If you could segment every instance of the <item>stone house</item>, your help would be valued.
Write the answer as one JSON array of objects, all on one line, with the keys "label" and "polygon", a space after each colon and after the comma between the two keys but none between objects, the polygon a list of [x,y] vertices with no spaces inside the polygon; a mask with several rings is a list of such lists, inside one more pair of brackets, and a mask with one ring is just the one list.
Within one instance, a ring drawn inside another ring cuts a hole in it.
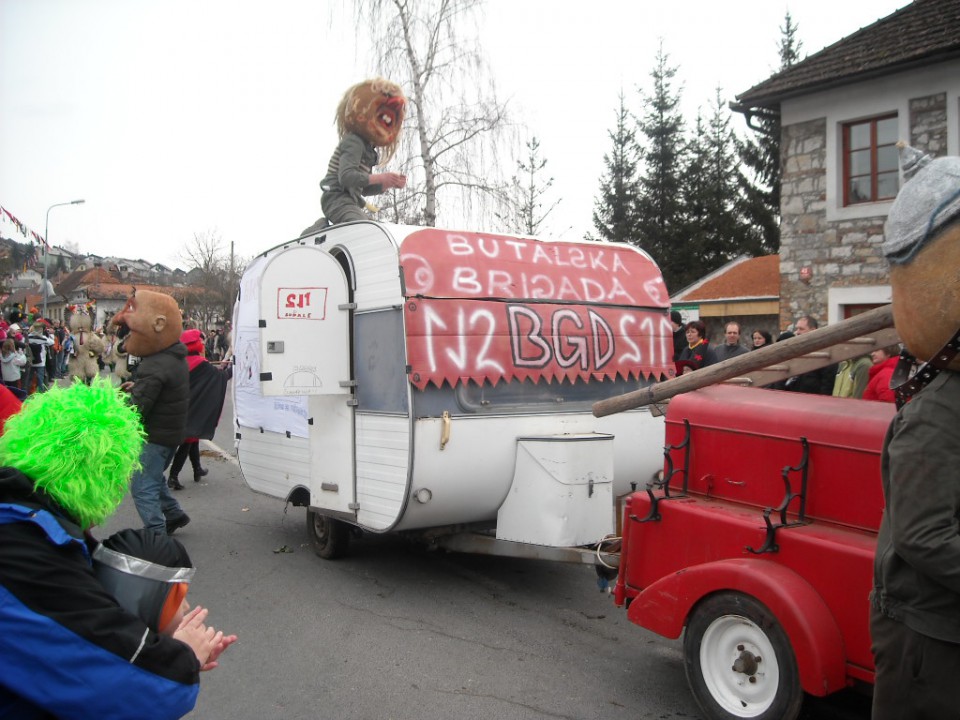
[{"label": "stone house", "polygon": [[918,0],[812,55],[739,95],[732,108],[746,115],[748,124],[757,116],[779,114],[781,125],[781,171],[780,325],[783,329],[801,315],[810,314],[821,321],[834,322],[891,301],[888,268],[880,252],[886,217],[902,181],[898,163],[897,141],[903,141],[934,156],[960,154],[960,0]]}]

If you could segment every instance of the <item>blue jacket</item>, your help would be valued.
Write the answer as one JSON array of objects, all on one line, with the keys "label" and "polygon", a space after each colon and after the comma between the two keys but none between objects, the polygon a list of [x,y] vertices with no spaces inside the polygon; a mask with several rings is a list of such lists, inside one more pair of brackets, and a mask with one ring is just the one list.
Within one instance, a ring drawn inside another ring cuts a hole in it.
[{"label": "blue jacket", "polygon": [[121,720],[138,717],[159,720],[180,718],[194,708],[199,690],[199,662],[188,645],[150,631],[142,621],[123,610],[97,580],[92,569],[89,547],[81,531],[50,498],[33,489],[33,481],[12,468],[0,468],[0,683],[0,718],[27,720],[38,718]]}]

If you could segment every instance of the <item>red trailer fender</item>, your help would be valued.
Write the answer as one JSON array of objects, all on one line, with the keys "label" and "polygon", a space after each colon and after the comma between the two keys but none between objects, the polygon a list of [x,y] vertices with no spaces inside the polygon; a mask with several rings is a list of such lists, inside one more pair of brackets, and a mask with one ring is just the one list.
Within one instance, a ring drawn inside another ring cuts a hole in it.
[{"label": "red trailer fender", "polygon": [[846,659],[841,634],[834,617],[821,597],[807,581],[789,568],[758,558],[736,558],[721,560],[683,569],[650,585],[632,600],[628,609],[628,618],[633,622],[665,637],[678,638],[694,606],[706,596],[723,591],[737,592],[751,596],[766,606],[780,622],[796,655],[801,684],[805,692],[821,697],[846,687]]}]

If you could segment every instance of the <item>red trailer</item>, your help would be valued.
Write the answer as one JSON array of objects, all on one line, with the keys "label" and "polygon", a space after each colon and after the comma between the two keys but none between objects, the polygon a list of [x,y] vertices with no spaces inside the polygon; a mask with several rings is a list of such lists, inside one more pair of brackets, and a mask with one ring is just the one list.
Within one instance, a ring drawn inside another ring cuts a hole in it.
[{"label": "red trailer", "polygon": [[896,409],[890,404],[731,386],[714,386],[672,398],[667,413],[664,475],[661,481],[628,497],[625,504],[616,604],[628,606],[628,619],[663,636],[677,638],[686,627],[683,644],[688,681],[701,708],[709,718],[796,718],[805,692],[822,697],[858,682],[872,683],[873,670],[868,621],[873,558],[883,506],[880,472],[881,443]]}]

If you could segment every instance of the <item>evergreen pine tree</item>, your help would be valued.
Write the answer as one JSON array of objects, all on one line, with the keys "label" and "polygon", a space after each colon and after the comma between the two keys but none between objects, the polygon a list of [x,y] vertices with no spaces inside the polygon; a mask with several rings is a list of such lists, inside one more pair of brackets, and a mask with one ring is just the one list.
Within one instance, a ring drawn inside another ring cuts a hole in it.
[{"label": "evergreen pine tree", "polygon": [[542,178],[548,161],[541,155],[539,139],[534,136],[526,142],[527,154],[526,159],[517,161],[518,174],[511,179],[505,200],[506,210],[497,214],[498,219],[506,226],[507,231],[521,231],[528,235],[538,235],[545,219],[560,203],[559,199],[555,201],[547,208],[543,209],[544,197],[553,186],[554,177]]},{"label": "evergreen pine tree", "polygon": [[635,119],[626,107],[624,95],[621,90],[614,131],[607,132],[612,144],[610,152],[604,155],[605,173],[600,182],[600,192],[594,203],[593,224],[602,239],[614,242],[627,242],[639,244],[636,219],[638,192],[637,169],[640,153],[634,128]]},{"label": "evergreen pine tree", "polygon": [[[748,117],[748,123],[755,132],[757,137],[747,139],[742,147],[741,160],[752,172],[754,180],[744,179],[742,186],[745,203],[745,212],[754,226],[762,253],[776,253],[779,249],[780,193],[781,170],[780,156],[781,126],[779,112],[771,112]],[[796,37],[797,29],[788,10],[785,17],[779,45],[780,71],[786,70],[799,60],[802,44]]]},{"label": "evergreen pine tree", "polygon": [[780,70],[782,71],[789,68],[800,60],[800,55],[802,48],[802,41],[797,38],[797,33],[798,27],[793,22],[788,10],[785,15],[784,26],[780,28],[781,32],[781,37],[779,46]]},{"label": "evergreen pine tree", "polygon": [[684,278],[686,282],[696,280],[742,254],[757,254],[759,248],[749,222],[744,218],[741,188],[742,178],[738,160],[740,144],[731,128],[731,116],[722,101],[720,88],[717,89],[709,120],[706,124],[698,113],[694,135],[689,146],[689,158],[684,175],[684,201],[690,257],[695,261],[689,269],[690,275]]},{"label": "evergreen pine tree", "polygon": [[644,105],[647,109],[640,121],[639,128],[645,140],[643,147],[643,170],[639,182],[639,195],[637,205],[637,224],[640,246],[650,254],[660,267],[668,289],[678,289],[698,275],[696,261],[686,240],[684,216],[681,193],[683,167],[685,158],[684,122],[679,109],[680,94],[671,85],[678,68],[668,65],[668,57],[661,44],[651,76],[653,83],[652,92],[644,97]]},{"label": "evergreen pine tree", "polygon": [[700,258],[705,248],[710,244],[709,235],[710,201],[705,187],[701,184],[709,171],[710,162],[707,138],[707,130],[704,125],[702,113],[699,108],[694,123],[693,134],[687,146],[687,161],[684,171],[683,182],[686,241],[689,270],[685,269],[677,284],[668,286],[672,293],[678,292],[691,282],[705,274]]}]

